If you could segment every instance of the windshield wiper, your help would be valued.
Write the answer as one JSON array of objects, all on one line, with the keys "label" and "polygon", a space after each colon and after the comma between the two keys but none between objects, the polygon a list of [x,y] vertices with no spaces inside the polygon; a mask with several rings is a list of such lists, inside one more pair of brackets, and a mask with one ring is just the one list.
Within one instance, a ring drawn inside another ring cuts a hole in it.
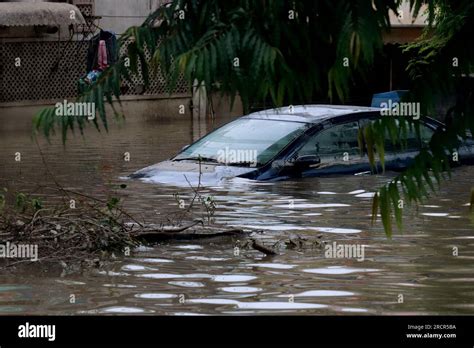
[{"label": "windshield wiper", "polygon": [[176,158],[172,160],[175,161],[179,161],[190,160],[200,162],[198,161],[205,162],[214,163],[226,166],[230,166],[251,167],[257,167],[261,164],[257,163],[251,162],[221,162],[213,158],[207,157],[187,157],[183,158]]},{"label": "windshield wiper", "polygon": [[225,165],[232,166],[249,167],[255,167],[255,168],[259,166],[260,164],[261,163],[249,162],[227,162],[229,163],[225,163]]},{"label": "windshield wiper", "polygon": [[187,157],[183,158],[176,158],[172,160],[175,161],[192,160],[196,161],[216,163],[221,163],[216,160],[217,159],[206,157]]}]

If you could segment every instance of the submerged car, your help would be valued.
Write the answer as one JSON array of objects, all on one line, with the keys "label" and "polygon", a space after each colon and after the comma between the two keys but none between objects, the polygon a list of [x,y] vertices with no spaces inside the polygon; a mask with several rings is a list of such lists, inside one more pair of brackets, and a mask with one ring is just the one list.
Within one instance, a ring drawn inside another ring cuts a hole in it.
[{"label": "submerged car", "polygon": [[[381,117],[381,108],[352,106],[320,105],[307,105],[303,106],[292,106],[256,112],[237,119],[213,131],[192,144],[183,148],[179,154],[169,160],[158,163],[135,172],[130,177],[153,182],[172,183],[180,181],[185,177],[187,181],[208,181],[215,182],[225,178],[237,177],[265,181],[270,181],[340,174],[352,174],[370,172],[371,167],[366,153],[361,153],[359,142],[360,130],[368,123]],[[428,143],[435,130],[444,124],[430,118],[420,119],[420,137],[413,131],[408,133],[404,151],[387,139],[385,146],[385,170],[400,170],[406,167],[424,145]],[[468,139],[459,150],[459,163],[471,163],[474,159],[474,142]]]}]

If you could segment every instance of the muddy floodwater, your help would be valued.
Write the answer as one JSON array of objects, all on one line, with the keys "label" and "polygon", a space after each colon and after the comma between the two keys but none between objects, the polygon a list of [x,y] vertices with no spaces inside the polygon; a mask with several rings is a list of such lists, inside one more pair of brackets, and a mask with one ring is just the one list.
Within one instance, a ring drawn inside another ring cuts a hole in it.
[{"label": "muddy floodwater", "polygon": [[[380,176],[365,175],[309,179],[272,183],[261,183],[238,179],[229,180],[205,189],[204,194],[213,196],[217,205],[215,216],[216,223],[255,230],[255,235],[270,245],[293,234],[310,238],[319,235],[329,243],[365,245],[364,259],[326,258],[322,250],[282,250],[281,255],[267,257],[254,250],[242,250],[236,255],[234,247],[237,238],[229,237],[197,242],[175,241],[135,250],[130,257],[119,257],[103,270],[88,270],[72,274],[44,268],[40,264],[24,267],[17,272],[1,272],[0,277],[0,314],[144,314],[167,315],[265,314],[337,315],[352,314],[474,314],[474,227],[469,216],[468,204],[470,187],[474,186],[474,167],[461,167],[453,172],[452,178],[439,193],[417,209],[405,209],[403,233],[395,232],[391,240],[386,238],[380,222],[370,226],[371,193],[392,175]],[[112,125],[109,133],[100,134],[89,128],[84,139],[77,135],[62,146],[59,137],[54,137],[49,145],[43,138],[39,142],[49,170],[64,187],[99,197],[119,195],[128,211],[150,223],[162,221],[168,213],[177,210],[176,192],[187,202],[192,195],[191,189],[153,184],[120,179],[136,170],[168,158],[195,138],[226,120],[196,124],[186,119],[130,119],[122,127]],[[12,123],[0,130],[0,187],[31,192],[37,184],[51,183],[36,144],[31,140],[29,122]],[[21,162],[15,162],[16,152],[21,153]],[[115,188],[122,183],[128,185],[124,190]],[[124,161],[126,151],[130,156],[130,162]],[[71,295],[75,296],[75,303],[70,303]]]}]

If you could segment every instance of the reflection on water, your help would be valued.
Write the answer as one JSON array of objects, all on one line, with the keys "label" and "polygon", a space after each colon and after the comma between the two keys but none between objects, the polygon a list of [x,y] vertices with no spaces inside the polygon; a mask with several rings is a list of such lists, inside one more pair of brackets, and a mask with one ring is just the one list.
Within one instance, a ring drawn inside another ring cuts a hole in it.
[{"label": "reflection on water", "polygon": [[[391,241],[386,238],[379,222],[373,227],[370,223],[371,198],[376,187],[387,180],[387,176],[352,176],[269,183],[261,183],[240,179],[227,180],[220,185],[206,188],[204,194],[214,196],[217,206],[215,217],[217,223],[253,229],[265,243],[273,244],[284,237],[295,235],[309,237],[321,234],[329,242],[366,245],[364,261],[353,259],[326,259],[322,250],[287,250],[274,257],[267,257],[253,250],[243,250],[236,256],[234,252],[235,238],[222,238],[200,242],[168,242],[151,248],[139,247],[131,257],[116,260],[105,270],[93,270],[61,277],[59,272],[44,272],[40,265],[34,265],[18,274],[0,274],[0,314],[142,314],[165,315],[252,314],[258,313],[305,314],[472,314],[474,309],[474,230],[469,220],[467,204],[467,188],[473,185],[474,166],[455,169],[452,181],[437,195],[416,210],[407,208],[403,234],[397,232]],[[192,197],[191,189],[149,184],[138,181],[126,181],[127,188],[119,192],[115,188],[120,179],[138,169],[168,158],[193,139],[193,125],[188,120],[135,120],[131,118],[123,128],[114,128],[107,134],[100,135],[92,131],[87,132],[85,140],[79,137],[70,140],[64,149],[57,138],[49,145],[41,140],[41,146],[49,169],[64,187],[99,196],[119,193],[124,199],[127,210],[150,223],[159,222],[178,205],[172,195],[177,192],[187,201]],[[49,182],[37,148],[31,140],[29,128],[0,133],[1,186],[32,191],[36,183]],[[22,162],[14,163],[14,152],[22,152]],[[125,162],[122,155],[130,152],[131,162]],[[69,303],[71,293],[76,296],[76,304]],[[453,246],[458,248],[460,256],[453,256]],[[403,293],[404,303],[398,303],[398,295]]]}]

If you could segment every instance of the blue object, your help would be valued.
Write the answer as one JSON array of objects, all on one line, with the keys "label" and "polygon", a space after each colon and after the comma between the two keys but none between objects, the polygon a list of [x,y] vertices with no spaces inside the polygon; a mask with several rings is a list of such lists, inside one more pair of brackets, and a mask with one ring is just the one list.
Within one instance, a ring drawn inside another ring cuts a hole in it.
[{"label": "blue object", "polygon": [[101,72],[97,70],[93,70],[88,73],[86,77],[86,81],[91,84],[95,82],[96,82],[99,77],[101,73]]},{"label": "blue object", "polygon": [[407,90],[397,90],[393,91],[374,94],[372,100],[371,107],[375,107],[380,108],[382,103],[386,103],[389,104],[389,100],[393,101],[392,102],[391,104],[400,102],[401,98],[409,91]]}]

